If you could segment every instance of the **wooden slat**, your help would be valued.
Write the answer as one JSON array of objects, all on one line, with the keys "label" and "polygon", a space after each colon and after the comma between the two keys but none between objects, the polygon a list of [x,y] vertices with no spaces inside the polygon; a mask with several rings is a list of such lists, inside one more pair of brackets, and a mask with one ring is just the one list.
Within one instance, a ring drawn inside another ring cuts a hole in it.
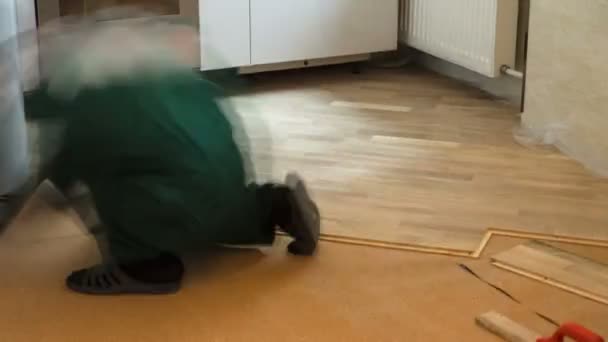
[{"label": "wooden slat", "polygon": [[532,241],[518,246],[493,256],[494,265],[539,281],[602,303],[608,304],[608,266],[570,253],[539,242]]},{"label": "wooden slat", "polygon": [[409,112],[413,109],[411,107],[391,105],[375,103],[350,102],[350,101],[333,101],[330,106],[341,107],[358,109],[377,110],[383,111],[404,112]]},{"label": "wooden slat", "polygon": [[565,243],[571,244],[604,248],[608,248],[608,240],[594,239],[588,239],[569,236],[565,236],[545,233],[525,232],[527,231],[499,228],[494,228],[490,227],[487,231],[476,250],[471,253],[470,257],[477,258],[481,256],[493,236],[499,236],[522,239],[547,241]]},{"label": "wooden slat", "polygon": [[525,327],[513,321],[507,317],[499,313],[492,311],[480,315],[476,319],[476,323],[496,335],[509,342],[536,342],[536,340],[540,335],[540,334]]}]

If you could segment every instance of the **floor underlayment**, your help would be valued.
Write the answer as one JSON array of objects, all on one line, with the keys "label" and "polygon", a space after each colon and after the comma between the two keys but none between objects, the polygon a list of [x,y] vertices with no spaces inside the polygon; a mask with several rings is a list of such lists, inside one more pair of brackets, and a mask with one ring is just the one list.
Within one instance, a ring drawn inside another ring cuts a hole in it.
[{"label": "floor underlayment", "polygon": [[298,170],[308,180],[321,207],[326,239],[409,248],[413,246],[470,256],[478,249],[489,227],[559,236],[601,240],[608,245],[608,210],[608,180],[593,177],[577,163],[550,149],[531,149],[520,146],[513,140],[513,131],[519,120],[516,108],[489,97],[480,91],[435,74],[414,68],[399,70],[366,70],[361,74],[351,74],[343,67],[272,73],[256,76],[252,89],[233,98],[233,103],[248,128],[259,174],[266,178],[279,178],[289,170]]},{"label": "floor underlayment", "polygon": [[[189,260],[182,292],[169,296],[90,297],[70,292],[64,285],[64,277],[72,270],[97,262],[99,258],[94,241],[84,233],[74,218],[43,203],[33,202],[0,239],[0,304],[0,341],[92,341],[404,341],[501,341],[475,325],[474,317],[493,309],[542,334],[550,334],[555,327],[538,313],[558,322],[574,320],[607,335],[605,323],[608,307],[492,267],[488,257],[524,241],[500,238],[492,240],[482,258],[477,260],[322,242],[318,255],[311,258],[290,257],[285,251],[286,241],[282,239],[270,250],[224,250]],[[576,253],[600,259],[608,258],[608,250],[573,247]],[[512,299],[464,270],[459,263],[465,263],[481,277],[497,283]]]}]

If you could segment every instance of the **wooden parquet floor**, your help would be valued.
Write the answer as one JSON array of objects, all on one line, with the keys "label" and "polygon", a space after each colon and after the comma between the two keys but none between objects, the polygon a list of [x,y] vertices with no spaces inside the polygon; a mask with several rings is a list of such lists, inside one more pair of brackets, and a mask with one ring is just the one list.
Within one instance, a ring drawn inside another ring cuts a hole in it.
[{"label": "wooden parquet floor", "polygon": [[232,104],[247,130],[259,178],[281,179],[288,170],[297,170],[308,180],[322,211],[324,233],[327,239],[376,242],[397,246],[421,246],[469,253],[476,249],[489,226],[551,235],[608,240],[608,181],[595,177],[573,160],[551,149],[522,147],[513,140],[513,131],[519,121],[517,108],[489,96],[476,89],[436,74],[414,67],[398,70],[371,69],[354,75],[345,67],[326,68],[271,73],[255,75],[248,90],[232,97]]}]

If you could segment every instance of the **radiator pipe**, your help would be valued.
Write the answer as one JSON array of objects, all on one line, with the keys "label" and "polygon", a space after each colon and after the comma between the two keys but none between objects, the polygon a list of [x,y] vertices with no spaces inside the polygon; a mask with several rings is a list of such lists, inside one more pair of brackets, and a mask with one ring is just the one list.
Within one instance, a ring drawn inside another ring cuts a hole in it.
[{"label": "radiator pipe", "polygon": [[520,79],[523,79],[523,73],[512,68],[507,65],[502,65],[500,69],[500,71],[504,74]]}]

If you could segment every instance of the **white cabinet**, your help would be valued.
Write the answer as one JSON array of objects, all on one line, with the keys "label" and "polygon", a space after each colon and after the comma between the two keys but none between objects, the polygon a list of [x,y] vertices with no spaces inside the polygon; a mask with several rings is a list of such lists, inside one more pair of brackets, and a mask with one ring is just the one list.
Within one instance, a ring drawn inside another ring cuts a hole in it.
[{"label": "white cabinet", "polygon": [[397,49],[398,15],[398,1],[394,0],[251,0],[251,54],[252,64],[262,64],[350,55]]},{"label": "white cabinet", "polygon": [[204,70],[318,59],[393,50],[397,49],[398,15],[398,0],[199,0],[201,33],[202,65]]},{"label": "white cabinet", "polygon": [[201,48],[201,68],[205,70],[220,69],[250,65],[251,61],[250,50],[250,10],[249,6],[250,0],[199,0],[199,17]]}]

